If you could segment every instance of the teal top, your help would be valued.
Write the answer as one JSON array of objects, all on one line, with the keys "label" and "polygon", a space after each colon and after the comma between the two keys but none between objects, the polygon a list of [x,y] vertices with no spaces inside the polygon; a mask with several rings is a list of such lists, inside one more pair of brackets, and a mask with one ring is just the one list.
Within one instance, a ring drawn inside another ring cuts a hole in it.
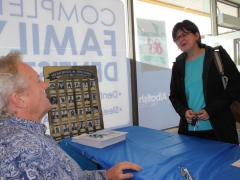
[{"label": "teal top", "polygon": [[[189,108],[190,108],[195,112],[199,111],[200,110],[205,107],[205,104],[203,92],[203,79],[202,81],[203,64],[204,60],[205,52],[204,53],[194,60],[190,61],[191,62],[186,62],[185,69],[185,91],[188,104]],[[199,119],[197,125],[193,126],[190,123],[188,126],[188,130],[191,131],[198,131],[209,130],[213,129],[211,125],[209,120],[203,120]]]}]

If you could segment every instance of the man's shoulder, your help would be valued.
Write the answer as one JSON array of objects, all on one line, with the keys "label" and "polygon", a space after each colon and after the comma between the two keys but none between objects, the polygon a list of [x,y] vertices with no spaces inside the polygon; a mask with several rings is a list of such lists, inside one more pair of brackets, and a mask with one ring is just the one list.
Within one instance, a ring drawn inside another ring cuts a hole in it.
[{"label": "man's shoulder", "polygon": [[[23,127],[16,125],[18,124],[0,124],[0,131],[1,131],[0,135],[1,139],[3,136],[9,136],[9,135],[13,136],[17,136],[22,137],[22,134],[24,134],[29,130],[22,128]],[[13,139],[11,138],[12,139],[7,139],[9,140]]]},{"label": "man's shoulder", "polygon": [[[0,146],[1,146],[12,149],[14,148],[18,148],[22,149],[21,146],[23,146],[23,148],[28,146],[31,147],[34,145],[35,147],[37,146],[41,146],[42,143],[44,143],[44,141],[54,141],[52,138],[46,135],[40,133],[35,130],[37,129],[31,129],[31,127],[25,127],[21,125],[15,124],[3,124],[5,125],[0,125]],[[7,146],[3,146],[4,143]]]}]

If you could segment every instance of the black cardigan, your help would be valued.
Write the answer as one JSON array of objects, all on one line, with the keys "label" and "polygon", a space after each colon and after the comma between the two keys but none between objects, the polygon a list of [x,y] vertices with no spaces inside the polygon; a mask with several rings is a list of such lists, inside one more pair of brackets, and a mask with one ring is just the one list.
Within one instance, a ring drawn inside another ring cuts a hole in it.
[{"label": "black cardigan", "polygon": [[[223,63],[225,75],[228,77],[228,84],[226,89],[224,90],[222,81],[221,77],[218,72],[213,58],[214,54],[214,48],[204,45],[203,46],[205,49],[205,53],[203,71],[202,77],[203,81],[203,90],[205,102],[206,106],[204,108],[210,116],[210,121],[213,128],[219,140],[220,141],[238,144],[238,137],[236,129],[236,124],[231,111],[229,107],[232,102],[237,99],[240,94],[240,75],[238,70],[228,54],[221,46],[220,53]],[[185,117],[185,112],[189,109],[185,93],[185,84],[184,80],[185,74],[185,61],[187,54],[183,53],[177,57],[172,69],[172,74],[170,88],[170,94],[169,98],[174,108],[179,115],[180,116],[180,120],[178,133],[188,135],[188,124]]]}]

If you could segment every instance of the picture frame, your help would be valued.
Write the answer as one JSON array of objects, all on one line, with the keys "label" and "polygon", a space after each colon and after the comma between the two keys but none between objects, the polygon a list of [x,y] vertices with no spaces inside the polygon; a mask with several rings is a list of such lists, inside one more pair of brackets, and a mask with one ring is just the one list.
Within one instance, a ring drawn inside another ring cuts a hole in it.
[{"label": "picture frame", "polygon": [[89,133],[94,132],[98,130],[104,129],[99,89],[97,74],[97,70],[96,66],[44,66],[43,69],[44,78],[44,82],[50,86],[46,91],[48,97],[51,103],[53,108],[48,113],[49,126],[50,130],[50,135],[55,138],[56,142],[67,137],[71,137],[85,133]]}]

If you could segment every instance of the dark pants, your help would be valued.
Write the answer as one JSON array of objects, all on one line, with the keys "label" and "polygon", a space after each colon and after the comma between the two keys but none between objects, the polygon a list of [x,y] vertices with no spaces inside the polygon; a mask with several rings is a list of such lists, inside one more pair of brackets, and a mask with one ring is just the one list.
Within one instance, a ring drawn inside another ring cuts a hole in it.
[{"label": "dark pants", "polygon": [[197,137],[207,139],[219,141],[214,131],[215,130],[207,130],[203,131],[188,131],[188,135]]}]

